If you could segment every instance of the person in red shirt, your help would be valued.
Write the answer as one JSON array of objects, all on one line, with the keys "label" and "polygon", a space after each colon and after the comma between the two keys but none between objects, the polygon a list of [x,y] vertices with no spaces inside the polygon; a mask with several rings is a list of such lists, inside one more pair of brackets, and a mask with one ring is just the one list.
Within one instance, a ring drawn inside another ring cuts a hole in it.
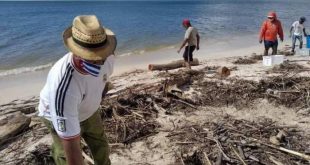
[{"label": "person in red shirt", "polygon": [[259,38],[259,43],[262,43],[264,39],[264,44],[265,48],[264,55],[268,55],[268,52],[271,47],[272,49],[272,55],[273,55],[277,54],[278,42],[277,35],[279,35],[281,41],[283,42],[284,38],[283,30],[282,27],[281,23],[277,18],[277,16],[275,12],[270,12],[268,15],[268,20],[265,20],[262,25]]}]

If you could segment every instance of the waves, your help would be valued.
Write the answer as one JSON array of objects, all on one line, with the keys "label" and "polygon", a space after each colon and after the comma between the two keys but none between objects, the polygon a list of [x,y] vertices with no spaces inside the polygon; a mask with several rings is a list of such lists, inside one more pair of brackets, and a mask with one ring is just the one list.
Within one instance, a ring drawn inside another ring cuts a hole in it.
[{"label": "waves", "polygon": [[38,66],[30,67],[24,67],[8,70],[0,70],[0,78],[3,77],[7,76],[16,75],[29,72],[41,71],[42,70],[49,69],[53,64],[54,63],[51,63],[47,64]]},{"label": "waves", "polygon": [[[0,70],[0,78],[3,77],[8,76],[15,75],[32,72],[40,71],[51,68],[53,64],[54,63],[50,63],[46,64],[37,66],[23,67],[7,70]],[[173,49],[176,47],[173,45],[164,46],[150,47],[149,47],[145,49],[138,50],[134,50],[130,52],[128,52],[116,54],[116,56],[120,58],[128,56],[142,55],[149,52],[158,51],[165,49]]]}]

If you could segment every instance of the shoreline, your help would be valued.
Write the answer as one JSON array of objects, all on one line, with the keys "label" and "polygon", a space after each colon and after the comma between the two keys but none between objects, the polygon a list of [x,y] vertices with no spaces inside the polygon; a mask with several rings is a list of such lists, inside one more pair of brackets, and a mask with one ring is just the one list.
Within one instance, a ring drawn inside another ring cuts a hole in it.
[{"label": "shoreline", "polygon": [[[201,42],[200,46],[200,50],[194,52],[194,57],[198,58],[200,62],[215,59],[242,56],[247,56],[253,53],[261,54],[259,53],[263,51],[263,45],[258,43],[256,35],[250,35],[243,37],[234,37],[230,40],[225,41],[223,40],[212,44],[212,40],[205,40]],[[43,87],[45,83],[48,72],[50,68],[19,74],[0,77],[0,83],[2,94],[0,97],[0,105],[8,103],[15,100],[26,99],[36,96],[39,96],[39,92]],[[116,60],[112,77],[120,76],[122,74],[135,71],[136,70],[147,70],[149,64],[156,64],[165,63],[177,60],[182,59],[182,53],[177,54],[178,44],[173,45],[156,51],[146,52],[145,54],[141,54],[126,56],[118,57]],[[279,49],[289,43],[288,39],[284,43],[279,43]]]}]

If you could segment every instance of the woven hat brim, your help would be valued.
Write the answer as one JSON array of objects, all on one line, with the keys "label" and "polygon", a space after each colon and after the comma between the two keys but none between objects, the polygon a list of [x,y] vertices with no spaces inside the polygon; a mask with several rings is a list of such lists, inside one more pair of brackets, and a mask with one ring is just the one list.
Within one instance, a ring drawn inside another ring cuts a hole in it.
[{"label": "woven hat brim", "polygon": [[104,46],[97,48],[86,48],[79,45],[73,41],[72,34],[72,27],[68,27],[63,33],[63,42],[67,49],[77,56],[87,60],[102,60],[106,59],[109,55],[113,54],[116,48],[117,42],[115,34],[109,29],[105,28],[104,27],[107,37],[107,41]]}]

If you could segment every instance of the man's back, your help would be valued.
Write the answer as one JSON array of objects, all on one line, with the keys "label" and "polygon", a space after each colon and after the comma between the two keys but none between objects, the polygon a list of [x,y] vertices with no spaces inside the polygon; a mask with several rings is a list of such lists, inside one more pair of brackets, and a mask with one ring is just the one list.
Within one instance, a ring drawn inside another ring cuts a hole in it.
[{"label": "man's back", "polygon": [[189,39],[188,44],[190,46],[197,46],[197,38],[198,32],[196,28],[191,26],[186,30],[185,37],[183,38],[188,39]]}]

